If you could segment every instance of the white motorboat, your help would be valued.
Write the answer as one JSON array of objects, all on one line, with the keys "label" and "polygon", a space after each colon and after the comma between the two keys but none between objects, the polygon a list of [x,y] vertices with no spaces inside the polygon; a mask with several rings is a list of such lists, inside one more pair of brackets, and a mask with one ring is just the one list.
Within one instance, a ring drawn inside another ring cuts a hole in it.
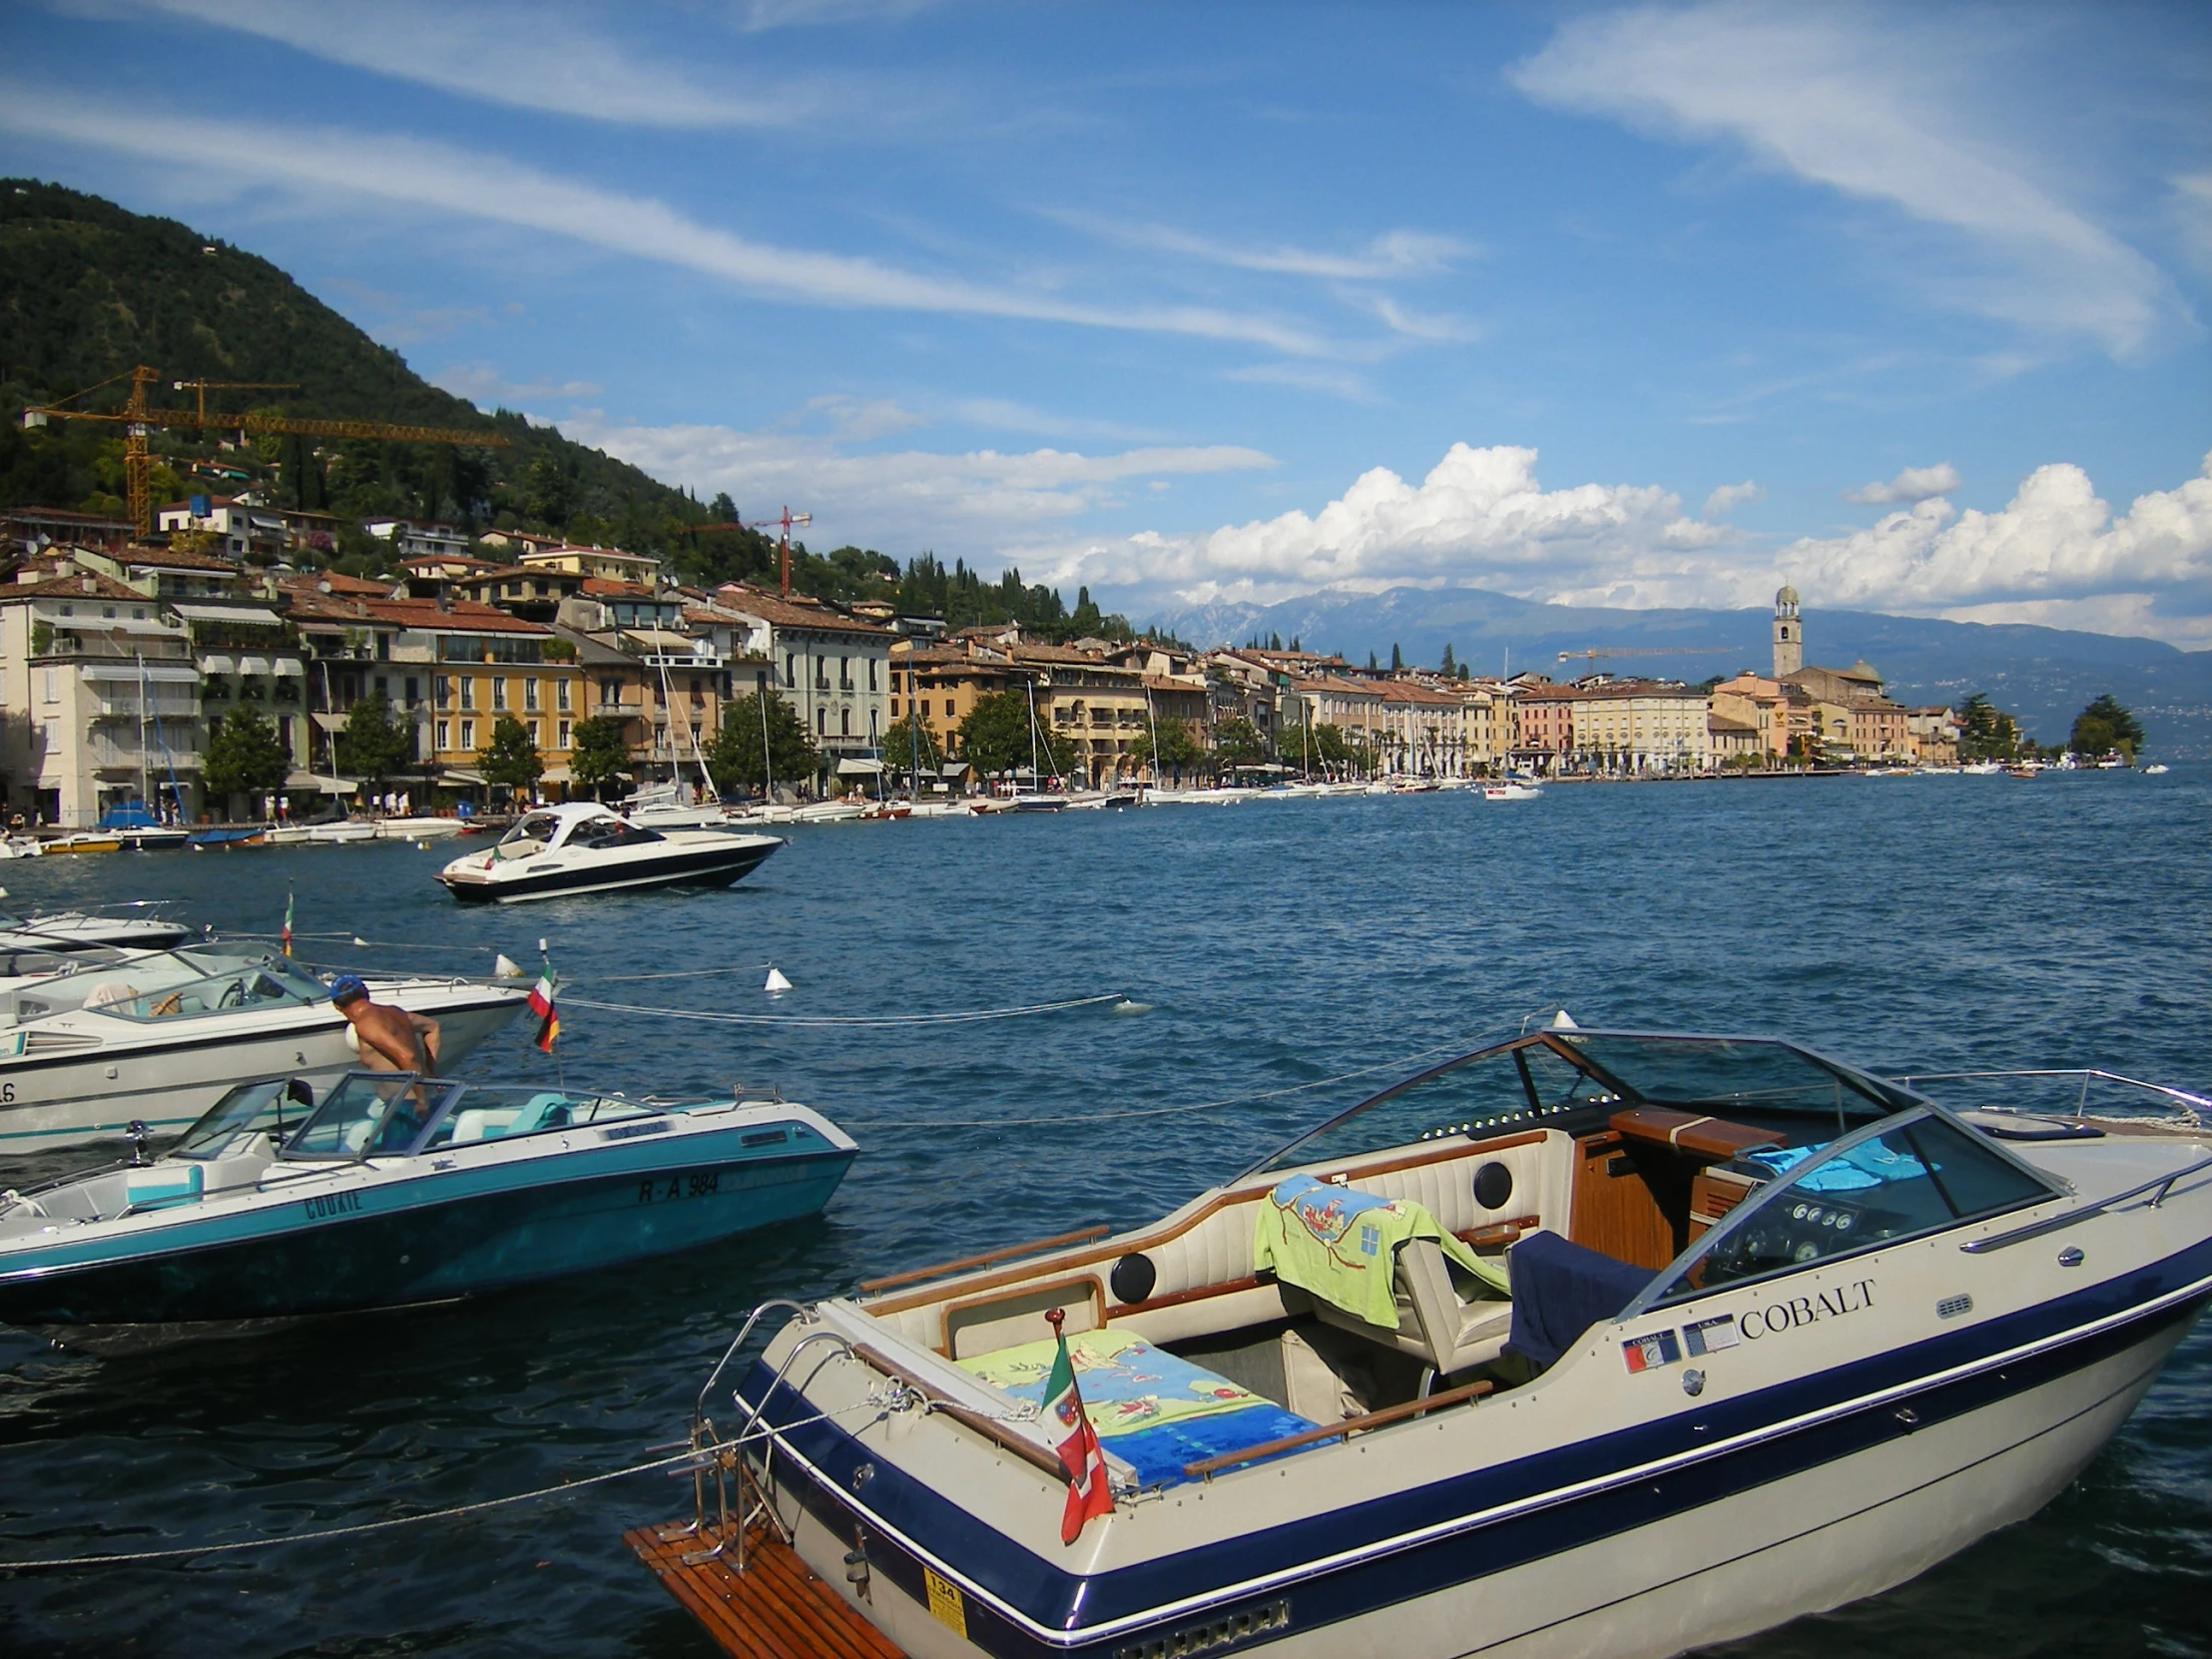
[{"label": "white motorboat", "polygon": [[[141,955],[8,984],[0,993],[0,1151],[17,1151],[116,1135],[136,1119],[156,1134],[172,1134],[190,1124],[238,1081],[276,1074],[331,1078],[358,1063],[352,1028],[333,1006],[324,983],[280,954],[204,946]],[[520,982],[364,974],[372,997],[437,1021],[440,1062],[453,1064],[515,1016],[528,992]]]},{"label": "white motorboat", "polygon": [[733,814],[710,793],[703,792],[693,799],[686,799],[688,790],[675,782],[648,787],[624,799],[620,804],[621,815],[633,824],[654,830],[695,829],[726,826],[733,822]]},{"label": "white motorboat", "polygon": [[484,1087],[402,1073],[354,1072],[332,1085],[318,1106],[305,1079],[265,1079],[229,1090],[165,1157],[0,1194],[0,1318],[17,1325],[139,1324],[277,1317],[440,1300],[681,1250],[820,1212],[855,1155],[854,1143],[827,1119],[803,1106],[768,1100],[679,1103],[537,1088]]},{"label": "white motorboat", "polygon": [[2142,769],[2144,776],[2163,776],[2169,774],[2171,769],[2168,765],[2161,763],[2154,763]]},{"label": "white motorboat", "polygon": [[465,827],[459,819],[433,816],[394,816],[377,820],[376,836],[381,839],[423,841],[458,835]]},{"label": "white motorboat", "polygon": [[0,914],[0,948],[45,950],[64,953],[107,949],[160,950],[180,944],[193,934],[190,927],[165,914],[166,901],[122,901],[90,911],[76,910],[34,913],[29,915]]},{"label": "white motorboat", "polygon": [[[1113,1238],[1080,1232],[878,1282],[865,1294],[784,1309],[795,1313],[731,1393],[700,1395],[701,1475],[736,1501],[631,1541],[690,1605],[775,1597],[801,1563],[839,1598],[821,1617],[868,1623],[904,1652],[933,1655],[1179,1655],[1243,1649],[1436,1659],[1472,1653],[1648,1659],[1729,1641],[1894,1586],[2041,1506],[2066,1486],[2127,1418],[2212,1294],[2212,1100],[2155,1090],[2189,1115],[2174,1126],[1953,1111],[1917,1088],[1780,1040],[1588,1031],[1560,1026],[1486,1047],[1382,1091],[1151,1224]],[[768,1560],[773,1575],[748,1585],[731,1561]]]},{"label": "white motorboat", "polygon": [[867,811],[864,803],[848,799],[812,803],[792,810],[791,823],[818,824],[857,821]]},{"label": "white motorboat", "polygon": [[1537,799],[1542,793],[1540,786],[1523,781],[1510,779],[1500,783],[1488,784],[1482,787],[1482,798],[1487,802],[1504,802]]},{"label": "white motorboat", "polygon": [[572,804],[529,811],[488,851],[467,853],[446,864],[437,877],[461,901],[507,903],[580,894],[668,886],[726,887],[736,882],[785,843],[778,837],[719,830],[659,830],[637,826],[598,804]]}]

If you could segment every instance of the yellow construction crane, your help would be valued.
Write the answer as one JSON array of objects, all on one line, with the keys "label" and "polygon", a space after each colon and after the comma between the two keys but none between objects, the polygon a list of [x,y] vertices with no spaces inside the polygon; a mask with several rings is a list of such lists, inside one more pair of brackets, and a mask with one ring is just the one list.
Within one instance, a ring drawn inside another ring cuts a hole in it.
[{"label": "yellow construction crane", "polygon": [[147,438],[154,427],[231,430],[245,434],[264,433],[504,447],[510,443],[505,436],[476,431],[408,426],[376,421],[309,419],[263,413],[206,412],[204,391],[270,383],[172,381],[173,389],[199,388],[199,409],[165,409],[148,406],[147,389],[161,378],[156,369],[140,364],[128,373],[132,390],[121,412],[101,412],[64,406],[127,377],[120,374],[50,405],[26,408],[22,417],[25,427],[43,426],[50,419],[82,419],[124,424],[125,428],[125,468],[130,515],[141,536],[152,534],[151,459]]}]

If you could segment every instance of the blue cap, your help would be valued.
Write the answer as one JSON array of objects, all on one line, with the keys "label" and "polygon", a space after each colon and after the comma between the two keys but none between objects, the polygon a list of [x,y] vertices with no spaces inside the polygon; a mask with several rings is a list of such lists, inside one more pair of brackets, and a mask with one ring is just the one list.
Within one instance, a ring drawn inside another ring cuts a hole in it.
[{"label": "blue cap", "polygon": [[353,1000],[368,997],[368,992],[364,982],[357,976],[345,973],[332,981],[330,987],[331,996],[334,1003],[341,1005]]}]

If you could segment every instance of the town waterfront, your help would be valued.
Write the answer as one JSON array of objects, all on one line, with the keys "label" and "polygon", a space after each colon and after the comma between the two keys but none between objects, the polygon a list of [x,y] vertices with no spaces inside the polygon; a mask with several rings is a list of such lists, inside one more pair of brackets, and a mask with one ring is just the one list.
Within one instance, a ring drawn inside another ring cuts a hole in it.
[{"label": "town waterfront", "polygon": [[[794,829],[789,847],[731,892],[563,901],[492,914],[457,909],[430,878],[452,849],[389,844],[38,860],[9,867],[10,905],[173,895],[196,921],[275,933],[290,886],[308,960],[487,972],[495,950],[532,963],[541,936],[568,982],[559,1062],[570,1081],[672,1093],[773,1086],[835,1117],[864,1151],[821,1226],[475,1303],[296,1324],[248,1336],[79,1352],[0,1332],[0,1559],[109,1554],[344,1525],[499,1496],[634,1463],[680,1432],[704,1374],[747,1310],[768,1297],[831,1295],[866,1277],[1056,1230],[1069,1216],[1125,1225],[1162,1212],[1296,1127],[1455,1047],[1563,1003],[1584,1023],[1780,1032],[1888,1071],[2094,1065],[2202,1091],[2212,1086],[2212,769],[2184,765],[2168,776],[1814,778],[1696,790],[1566,789],[1508,807],[1457,794]],[[619,1543],[623,1528],[684,1510],[689,1488],[655,1473],[455,1520],[190,1562],[0,1577],[0,1647],[11,1653],[369,1653],[707,1655],[713,1648]],[[2212,1651],[2212,1330],[2200,1329],[2107,1452],[2051,1507],[1889,1596],[1774,1632],[1739,1651],[1769,1655]],[[944,1015],[1113,992],[1149,1006],[978,1022],[841,1027],[712,1024],[586,1005],[800,1016]],[[469,1060],[468,1076],[550,1081],[555,1069],[518,1027]],[[797,987],[773,1002],[760,988],[771,962]]]}]

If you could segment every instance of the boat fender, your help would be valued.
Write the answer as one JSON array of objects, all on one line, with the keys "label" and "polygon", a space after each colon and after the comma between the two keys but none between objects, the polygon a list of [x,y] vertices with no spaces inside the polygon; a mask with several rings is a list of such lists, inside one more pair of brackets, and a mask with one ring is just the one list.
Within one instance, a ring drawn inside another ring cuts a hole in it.
[{"label": "boat fender", "polygon": [[1157,1268],[1150,1258],[1142,1254],[1133,1253],[1119,1258],[1110,1274],[1110,1289],[1122,1305],[1132,1305],[1144,1302],[1151,1297],[1157,1283]]},{"label": "boat fender", "polygon": [[1476,1202],[1486,1210],[1494,1211],[1502,1209],[1510,1201],[1514,1185],[1513,1176],[1509,1167],[1501,1162],[1489,1161],[1478,1167],[1473,1179],[1473,1191]]}]

